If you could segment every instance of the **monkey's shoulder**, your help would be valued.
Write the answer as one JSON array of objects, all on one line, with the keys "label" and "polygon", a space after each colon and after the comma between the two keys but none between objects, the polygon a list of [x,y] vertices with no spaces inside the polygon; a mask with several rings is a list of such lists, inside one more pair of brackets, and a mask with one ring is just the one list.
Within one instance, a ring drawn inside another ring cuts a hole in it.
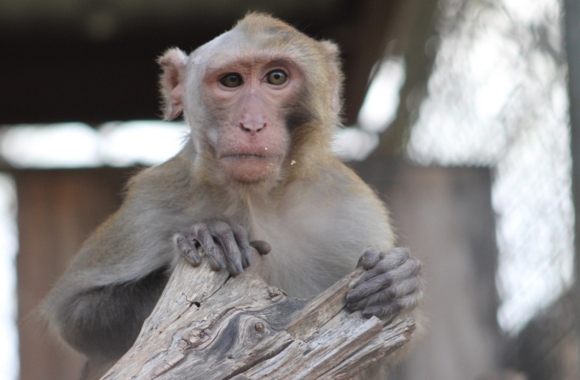
[{"label": "monkey's shoulder", "polygon": [[360,199],[372,199],[373,203],[378,200],[374,191],[349,167],[336,158],[316,168],[308,178],[306,178],[301,182],[308,191],[313,194],[317,193],[335,200],[341,199],[345,201]]},{"label": "monkey's shoulder", "polygon": [[181,207],[191,196],[195,183],[190,173],[190,166],[185,163],[183,158],[179,155],[163,163],[143,170],[131,178],[127,185],[127,190],[126,203],[137,199],[140,203],[147,202],[150,206],[169,207]]},{"label": "monkey's shoulder", "polygon": [[319,220],[322,216],[328,219],[325,223],[352,224],[366,225],[367,221],[383,228],[388,224],[388,213],[384,204],[370,187],[351,169],[337,160],[339,162],[331,162],[315,171],[309,176],[289,184],[281,210],[290,215],[300,214],[302,220],[307,219]]}]

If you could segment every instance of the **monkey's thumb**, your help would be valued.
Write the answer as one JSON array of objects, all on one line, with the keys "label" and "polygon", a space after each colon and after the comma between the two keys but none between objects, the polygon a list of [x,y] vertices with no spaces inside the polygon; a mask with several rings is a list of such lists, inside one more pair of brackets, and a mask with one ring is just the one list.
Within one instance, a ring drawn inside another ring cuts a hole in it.
[{"label": "monkey's thumb", "polygon": [[271,246],[268,242],[264,241],[257,240],[249,243],[250,245],[251,246],[255,248],[261,255],[265,255],[269,253],[271,250]]}]

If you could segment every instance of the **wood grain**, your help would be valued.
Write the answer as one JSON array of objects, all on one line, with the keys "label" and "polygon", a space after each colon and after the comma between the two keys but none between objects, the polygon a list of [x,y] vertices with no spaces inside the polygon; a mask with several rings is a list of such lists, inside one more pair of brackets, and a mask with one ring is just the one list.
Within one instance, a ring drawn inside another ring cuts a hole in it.
[{"label": "wood grain", "polygon": [[102,379],[121,379],[346,379],[355,375],[370,364],[402,346],[410,340],[415,322],[410,318],[396,320],[386,326],[377,317],[363,318],[360,312],[351,312],[345,308],[345,295],[351,282],[362,274],[361,270],[355,271],[318,296],[308,300],[300,300],[288,296],[281,290],[267,285],[254,271],[249,270],[234,278],[224,271],[214,273],[206,262],[196,269],[182,260],[177,266],[157,306],[146,321],[134,346]]}]

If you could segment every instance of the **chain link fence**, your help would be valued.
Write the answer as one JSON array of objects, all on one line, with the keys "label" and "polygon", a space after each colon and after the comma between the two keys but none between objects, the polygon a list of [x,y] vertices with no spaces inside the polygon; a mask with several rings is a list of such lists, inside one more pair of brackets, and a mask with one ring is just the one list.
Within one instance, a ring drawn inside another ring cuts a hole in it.
[{"label": "chain link fence", "polygon": [[[498,312],[499,326],[511,337],[520,336],[520,343],[535,333],[537,354],[548,356],[569,337],[573,324],[570,314],[573,309],[568,293],[573,282],[573,231],[574,217],[571,190],[571,164],[566,62],[563,46],[562,3],[556,0],[539,0],[532,2],[520,2],[513,0],[482,1],[468,0],[443,0],[441,4],[441,21],[439,25],[439,49],[428,85],[428,94],[420,109],[419,117],[412,130],[407,153],[413,160],[422,164],[436,164],[450,166],[490,166],[494,172],[492,202],[496,216],[496,232],[499,255],[496,281],[501,302]],[[543,323],[561,325],[560,331],[533,329],[534,323],[543,318]],[[572,369],[533,378],[571,378]],[[553,342],[541,342],[547,335]],[[577,357],[568,353],[577,366]]]}]

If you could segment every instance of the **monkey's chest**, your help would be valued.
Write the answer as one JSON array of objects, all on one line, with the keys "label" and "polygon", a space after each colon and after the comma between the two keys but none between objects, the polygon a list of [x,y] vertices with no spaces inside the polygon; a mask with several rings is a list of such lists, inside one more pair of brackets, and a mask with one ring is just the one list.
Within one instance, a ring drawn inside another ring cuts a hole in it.
[{"label": "monkey's chest", "polygon": [[354,269],[360,253],[358,249],[351,247],[347,242],[341,243],[345,236],[339,236],[331,221],[314,221],[302,217],[299,221],[275,220],[270,219],[265,224],[258,221],[252,228],[252,239],[264,240],[270,243],[272,247],[272,251],[262,259],[260,271],[265,280],[270,284],[282,289],[292,296],[302,298],[318,294]]}]

